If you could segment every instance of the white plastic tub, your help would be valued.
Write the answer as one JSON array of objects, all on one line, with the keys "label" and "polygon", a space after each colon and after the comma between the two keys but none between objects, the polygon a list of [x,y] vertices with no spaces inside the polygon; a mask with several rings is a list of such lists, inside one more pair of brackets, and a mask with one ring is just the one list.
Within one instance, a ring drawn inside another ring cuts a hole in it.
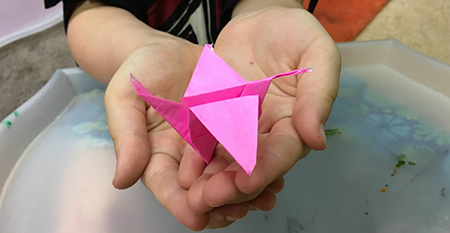
[{"label": "white plastic tub", "polygon": [[[328,135],[328,149],[323,152],[313,152],[299,163],[287,174],[285,188],[278,196],[277,206],[270,212],[250,212],[248,216],[229,227],[214,232],[306,232],[333,233],[450,232],[450,165],[449,153],[450,143],[450,67],[418,53],[395,41],[383,41],[348,43],[339,45],[343,58],[343,68],[339,95],[326,128],[339,130],[340,134]],[[0,198],[0,233],[30,232],[143,232],[190,232],[176,221],[140,183],[125,191],[115,190],[111,184],[114,172],[115,159],[111,140],[107,134],[102,102],[104,86],[91,79],[79,69],[58,70],[47,85],[32,98],[17,110],[18,116],[12,114],[5,119],[11,122],[9,129],[5,123],[0,126],[0,185],[3,189]],[[405,154],[404,164],[394,172],[399,154]],[[386,192],[380,191],[385,186]]]}]

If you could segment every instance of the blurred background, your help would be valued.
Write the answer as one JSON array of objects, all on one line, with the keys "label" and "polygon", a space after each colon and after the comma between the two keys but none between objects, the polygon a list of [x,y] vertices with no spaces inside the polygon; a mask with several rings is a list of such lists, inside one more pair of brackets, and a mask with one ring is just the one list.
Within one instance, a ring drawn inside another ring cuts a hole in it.
[{"label": "blurred background", "polygon": [[[43,1],[33,0],[27,0],[17,1],[7,0],[0,2],[0,119],[4,118],[32,96],[49,80],[56,69],[76,66],[68,48],[62,18],[62,8],[61,3],[52,9],[45,10]],[[340,0],[319,0],[314,14],[331,35],[336,42],[363,41],[385,39],[396,39],[410,47],[442,62],[450,64],[450,0]],[[304,0],[304,6],[308,5],[309,0]]]}]

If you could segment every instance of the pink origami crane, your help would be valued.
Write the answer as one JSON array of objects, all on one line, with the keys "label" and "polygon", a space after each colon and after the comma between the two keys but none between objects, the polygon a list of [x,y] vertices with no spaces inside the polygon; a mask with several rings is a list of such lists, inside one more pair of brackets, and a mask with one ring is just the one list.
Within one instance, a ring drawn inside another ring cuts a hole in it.
[{"label": "pink origami crane", "polygon": [[280,77],[311,72],[313,69],[301,69],[276,75],[256,81],[247,82],[224,61],[219,56],[215,54],[211,45],[206,45],[203,50],[184,96],[180,103],[155,97],[134,77],[130,74],[131,81],[138,95],[142,98],[160,114],[180,135],[184,140],[198,152],[206,163],[210,162],[217,142],[221,143],[226,150],[230,153],[238,164],[250,175],[256,165],[258,133],[258,120],[261,114],[261,105],[272,79]]}]

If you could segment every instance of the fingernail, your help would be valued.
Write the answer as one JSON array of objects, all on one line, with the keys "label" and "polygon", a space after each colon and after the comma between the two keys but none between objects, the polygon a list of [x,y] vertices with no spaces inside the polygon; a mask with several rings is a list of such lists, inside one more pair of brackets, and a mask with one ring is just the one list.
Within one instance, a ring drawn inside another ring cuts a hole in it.
[{"label": "fingernail", "polygon": [[319,126],[319,136],[321,139],[326,149],[327,145],[326,135],[325,132],[324,125],[322,122]]},{"label": "fingernail", "polygon": [[239,219],[230,216],[226,216],[225,220],[230,222],[234,222],[235,221]]},{"label": "fingernail", "polygon": [[261,211],[261,209],[260,209],[255,206],[250,205],[249,208],[250,211]]}]

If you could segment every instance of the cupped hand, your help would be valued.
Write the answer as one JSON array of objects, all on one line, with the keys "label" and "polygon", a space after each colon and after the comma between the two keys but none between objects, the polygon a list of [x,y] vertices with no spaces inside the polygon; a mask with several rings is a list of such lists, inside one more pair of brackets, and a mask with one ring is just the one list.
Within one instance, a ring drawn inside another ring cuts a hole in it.
[{"label": "cupped hand", "polygon": [[265,200],[260,196],[271,196],[268,200],[272,200],[264,210],[273,209],[274,194],[283,188],[283,177],[298,161],[309,153],[310,149],[322,150],[326,148],[324,126],[327,120],[338,91],[340,67],[340,55],[334,42],[316,19],[306,11],[301,9],[273,8],[256,12],[252,12],[234,19],[222,30],[214,47],[216,53],[241,75],[245,80],[254,80],[301,68],[314,68],[311,73],[281,78],[273,80],[262,106],[262,113],[259,123],[259,138],[257,164],[250,177],[223,150],[217,149],[216,156],[223,159],[213,159],[206,169],[219,165],[224,167],[211,174],[191,173],[193,167],[201,167],[201,161],[194,156],[185,156],[182,160],[179,174],[182,185],[189,186],[188,203],[191,208],[200,213],[231,203],[250,203],[255,202],[264,207],[258,200]]},{"label": "cupped hand", "polygon": [[181,223],[194,230],[201,230],[209,223],[209,213],[198,214],[193,212],[188,206],[186,200],[187,190],[180,186],[178,179],[178,167],[185,149],[186,144],[173,128],[152,108],[137,95],[130,81],[130,72],[156,96],[176,101],[180,100],[189,82],[202,49],[201,46],[194,45],[176,38],[170,39],[165,38],[163,42],[143,46],[135,50],[121,66],[110,81],[105,94],[105,105],[110,133],[113,140],[117,161],[115,177],[113,183],[115,187],[120,189],[129,187],[142,177],[142,182],[154,195],[159,202]]},{"label": "cupped hand", "polygon": [[[197,177],[201,174],[215,174],[226,168],[218,162],[216,166],[209,166],[207,170],[201,158],[156,111],[143,101],[136,93],[129,79],[131,73],[155,96],[175,101],[180,101],[188,85],[203,47],[175,38],[171,39],[164,38],[164,42],[145,45],[135,50],[121,66],[110,81],[105,96],[105,104],[110,134],[113,140],[117,159],[116,171],[113,185],[119,189],[131,187],[140,177],[145,186],[151,191],[159,202],[182,224],[193,230],[201,230],[208,226],[213,228],[222,227],[230,224],[236,219],[244,217],[250,208],[246,202],[226,205],[198,213],[195,208],[190,208],[187,202],[187,196],[190,185],[179,181],[179,164],[184,156],[189,157],[196,162],[186,166],[189,170],[184,173],[189,177],[193,176]],[[261,194],[260,203],[265,203],[266,197]],[[221,157],[217,156],[217,160]]]}]

